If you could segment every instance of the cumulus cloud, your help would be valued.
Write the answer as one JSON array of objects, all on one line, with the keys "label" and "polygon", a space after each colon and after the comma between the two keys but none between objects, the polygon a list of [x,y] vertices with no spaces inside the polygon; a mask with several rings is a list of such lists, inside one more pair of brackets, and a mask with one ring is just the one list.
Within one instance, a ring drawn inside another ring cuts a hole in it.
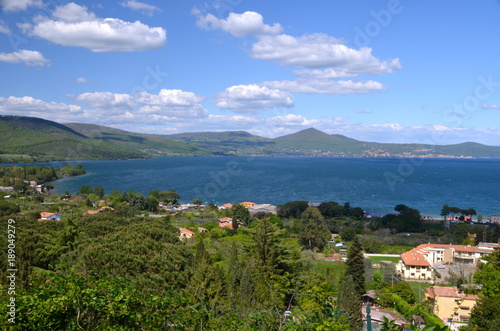
[{"label": "cumulus cloud", "polygon": [[134,107],[136,103],[131,95],[127,94],[120,94],[108,92],[95,92],[91,93],[84,93],[77,96],[76,100],[80,101],[88,105],[92,109],[102,110],[103,109],[112,110],[116,110],[120,112],[126,109],[130,109]]},{"label": "cumulus cloud", "polygon": [[11,53],[0,53],[0,62],[15,63],[22,63],[29,66],[45,66],[50,65],[50,61],[43,56],[43,54],[37,51],[25,50],[21,50]]},{"label": "cumulus cloud", "polygon": [[87,79],[82,77],[78,77],[75,81],[75,82],[80,83],[85,83],[89,81]]},{"label": "cumulus cloud", "polygon": [[[220,19],[211,14],[208,14],[204,16],[199,15],[196,23],[199,28],[210,30],[220,29],[237,37],[244,37],[250,35],[275,34],[281,33],[283,29],[279,22],[272,25],[264,24],[262,15],[256,12],[251,11],[247,11],[241,14],[238,14],[231,12],[226,19]],[[193,12],[199,14],[198,10]]]},{"label": "cumulus cloud", "polygon": [[0,97],[0,113],[6,115],[28,116],[32,117],[49,118],[56,121],[72,118],[76,118],[82,114],[82,109],[78,106],[69,104],[53,102],[48,102],[38,99],[36,99],[30,96],[18,97],[11,96],[9,97]]},{"label": "cumulus cloud", "polygon": [[29,7],[36,7],[38,8],[43,6],[43,4],[42,0],[1,0],[0,2],[0,6],[4,11],[9,12],[13,12],[26,10]]},{"label": "cumulus cloud", "polygon": [[24,24],[22,28],[32,35],[49,41],[53,43],[65,46],[77,46],[87,48],[95,52],[122,52],[157,49],[163,47],[166,42],[166,30],[160,27],[150,27],[138,21],[132,22],[128,22],[115,18],[99,18],[93,13],[88,11],[86,7],[78,5],[74,3],[69,3],[63,6],[59,6],[54,10],[52,19],[46,18],[39,16],[34,19],[34,25]]},{"label": "cumulus cloud", "polygon": [[128,112],[128,117],[132,116],[136,119],[145,122],[163,119],[203,117],[208,116],[208,112],[202,105],[204,98],[193,93],[180,90],[173,90],[163,89],[157,94],[152,94],[145,92],[140,92],[132,95],[107,92],[102,92],[84,93],[76,96],[76,100],[84,103],[89,107],[90,111],[110,115],[119,115],[124,116]]},{"label": "cumulus cloud", "polygon": [[225,91],[216,95],[217,103],[217,107],[224,109],[230,109],[235,112],[245,114],[256,114],[264,110],[281,107],[289,108],[294,106],[294,101],[292,95],[286,92],[254,84],[249,85],[238,85],[227,88]]},{"label": "cumulus cloud", "polygon": [[160,8],[157,7],[149,4],[137,1],[130,0],[121,3],[122,6],[133,10],[137,10],[147,15],[152,15],[156,12],[160,12]]},{"label": "cumulus cloud", "polygon": [[304,35],[300,37],[295,37],[284,34],[273,36],[268,35],[264,36],[260,36],[258,41],[252,45],[252,55],[254,58],[276,62],[294,67],[314,69],[321,68],[329,68],[325,71],[308,71],[300,74],[315,75],[320,75],[327,78],[350,77],[368,73],[369,75],[391,73],[395,70],[401,69],[401,65],[399,59],[395,59],[387,61],[382,61],[374,57],[371,53],[372,49],[367,47],[363,47],[358,50],[350,48],[343,44],[343,40],[319,33]]},{"label": "cumulus cloud", "polygon": [[500,105],[492,104],[490,105],[483,105],[482,108],[485,109],[500,109]]}]

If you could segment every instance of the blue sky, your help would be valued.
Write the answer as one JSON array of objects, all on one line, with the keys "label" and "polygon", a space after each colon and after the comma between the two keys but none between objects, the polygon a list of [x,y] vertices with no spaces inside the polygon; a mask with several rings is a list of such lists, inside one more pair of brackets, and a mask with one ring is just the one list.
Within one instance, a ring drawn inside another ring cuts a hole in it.
[{"label": "blue sky", "polygon": [[0,0],[0,114],[40,117],[62,123],[77,122],[103,125],[135,132],[167,134],[185,132],[241,130],[267,137],[275,137],[312,127],[326,132],[369,141],[444,144],[474,141],[491,145],[500,145],[500,0],[468,1],[393,0],[385,1],[336,1],[326,0],[304,1],[219,0],[199,1],[118,1]]}]

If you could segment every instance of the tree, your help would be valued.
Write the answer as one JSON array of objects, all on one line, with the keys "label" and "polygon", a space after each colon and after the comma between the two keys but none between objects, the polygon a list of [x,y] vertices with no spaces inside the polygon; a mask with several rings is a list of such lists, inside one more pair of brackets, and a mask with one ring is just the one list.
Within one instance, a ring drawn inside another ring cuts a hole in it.
[{"label": "tree", "polygon": [[0,200],[0,216],[7,216],[18,213],[20,212],[20,208],[17,204],[9,202],[4,200]]},{"label": "tree", "polygon": [[146,210],[150,212],[157,212],[159,204],[156,198],[152,196],[148,196],[150,197],[146,198]]},{"label": "tree", "polygon": [[343,216],[345,213],[345,208],[337,203],[338,202],[322,202],[318,207],[319,210],[323,216],[323,217],[327,218],[331,218]]},{"label": "tree", "polygon": [[192,204],[197,205],[199,206],[203,204],[202,200],[195,198],[197,199],[193,199],[192,202]]},{"label": "tree", "polygon": [[242,205],[238,203],[236,203],[229,209],[230,216],[233,220],[233,229],[236,230],[235,226],[234,228],[235,222],[237,225],[237,220],[247,225],[250,223],[251,217],[249,212],[247,208]]},{"label": "tree", "polygon": [[101,186],[95,186],[93,190],[93,193],[101,199],[104,197],[104,188]]},{"label": "tree", "polygon": [[361,308],[362,308],[360,295],[356,288],[356,283],[353,279],[355,276],[347,272],[339,289],[338,304],[343,311],[348,314],[348,319],[351,330],[361,330],[363,325],[362,320]]},{"label": "tree", "polygon": [[351,227],[345,227],[341,230],[340,235],[341,239],[345,241],[349,241],[353,240],[356,236],[356,229],[355,229]]},{"label": "tree", "polygon": [[331,234],[326,225],[324,219],[317,207],[308,207],[301,215],[302,219],[302,223],[300,227],[299,234],[299,240],[306,248],[310,249],[315,248],[322,249],[326,244],[330,238]]},{"label": "tree", "polygon": [[82,194],[87,195],[93,193],[93,190],[87,185],[82,185],[81,187],[80,185],[79,193]]},{"label": "tree", "polygon": [[308,201],[291,201],[283,205],[279,205],[277,208],[277,215],[283,218],[296,218],[300,217],[303,212],[309,207],[309,205]]},{"label": "tree", "polygon": [[361,295],[365,293],[365,285],[364,283],[365,279],[364,274],[365,272],[364,267],[364,263],[363,248],[359,241],[358,236],[354,237],[352,245],[348,248],[347,261],[346,260],[347,267],[346,274],[352,276],[355,284],[355,289],[358,294]]},{"label": "tree", "polygon": [[475,306],[472,309],[469,324],[472,328],[472,330],[491,331],[497,331],[500,324],[500,295],[498,294],[494,296],[483,296],[477,301]]},{"label": "tree", "polygon": [[173,205],[178,203],[178,198],[179,200],[180,196],[176,191],[172,190],[169,190],[165,191],[161,191],[158,193],[159,195],[160,200],[167,204],[171,204]]},{"label": "tree", "polygon": [[15,191],[16,192],[21,194],[25,193],[28,189],[29,187],[28,183],[27,183],[22,180],[18,180],[14,183],[13,188]]}]

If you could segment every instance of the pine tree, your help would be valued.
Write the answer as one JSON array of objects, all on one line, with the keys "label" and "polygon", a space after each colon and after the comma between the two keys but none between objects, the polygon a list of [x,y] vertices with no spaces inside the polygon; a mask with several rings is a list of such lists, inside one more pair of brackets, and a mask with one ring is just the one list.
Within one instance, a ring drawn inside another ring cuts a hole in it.
[{"label": "pine tree", "polygon": [[301,214],[302,222],[300,227],[299,236],[300,241],[306,248],[311,249],[316,247],[322,249],[326,244],[331,234],[326,225],[319,209],[315,207],[309,207]]},{"label": "pine tree", "polygon": [[356,292],[360,295],[365,294],[365,274],[363,248],[359,241],[358,237],[355,236],[351,245],[348,251],[347,258],[347,267],[346,274],[352,276],[355,286]]},{"label": "pine tree", "polygon": [[347,273],[342,283],[339,291],[338,302],[339,308],[348,315],[348,319],[351,330],[355,330],[357,331],[362,329],[362,315],[361,311],[362,307],[360,295],[358,293],[356,289],[356,285],[355,279],[351,274]]}]

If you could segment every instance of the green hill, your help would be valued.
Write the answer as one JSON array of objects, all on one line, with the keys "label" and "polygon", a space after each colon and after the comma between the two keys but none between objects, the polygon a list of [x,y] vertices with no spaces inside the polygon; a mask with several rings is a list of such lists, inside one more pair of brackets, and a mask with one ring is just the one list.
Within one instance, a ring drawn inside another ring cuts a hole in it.
[{"label": "green hill", "polygon": [[471,157],[500,158],[500,147],[488,146],[470,142],[451,145],[399,144],[377,143],[360,141],[337,134],[330,135],[313,128],[272,139],[258,136],[242,131],[184,133],[168,135],[142,134],[97,125],[76,123],[62,124],[38,118],[11,116],[0,116],[0,163],[60,160],[131,159],[164,156],[214,156],[219,155],[286,156],[375,157]]}]

